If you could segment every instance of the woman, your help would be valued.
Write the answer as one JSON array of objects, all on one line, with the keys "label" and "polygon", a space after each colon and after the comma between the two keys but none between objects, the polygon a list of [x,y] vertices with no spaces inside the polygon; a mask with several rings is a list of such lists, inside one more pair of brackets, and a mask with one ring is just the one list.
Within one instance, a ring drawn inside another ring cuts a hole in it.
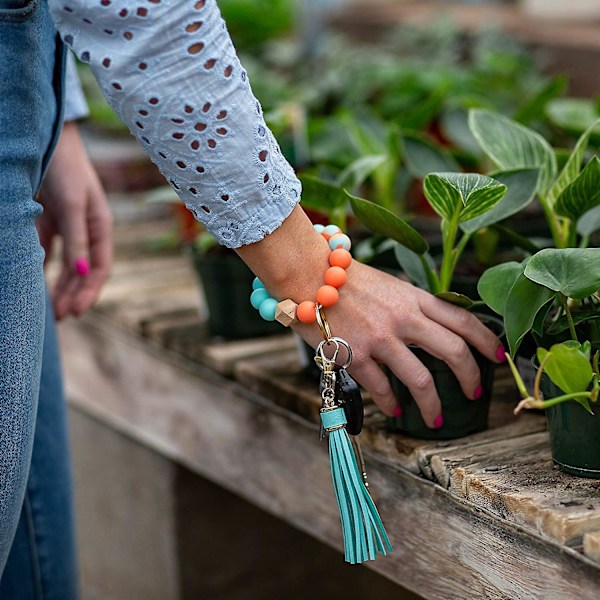
[{"label": "woman", "polygon": [[[299,301],[314,298],[328,264],[329,246],[314,229],[299,205],[301,186],[270,133],[221,18],[215,0],[46,0],[32,0],[20,8],[0,11],[0,20],[8,35],[0,34],[1,43],[14,45],[11,57],[27,74],[10,92],[21,103],[11,110],[20,116],[5,122],[0,116],[0,134],[16,140],[1,151],[0,162],[14,169],[10,191],[0,195],[0,311],[0,350],[10,358],[0,370],[0,423],[2,438],[0,454],[11,459],[10,468],[0,470],[0,564],[2,569],[7,543],[12,537],[27,469],[38,388],[44,300],[41,270],[43,255],[35,236],[35,218],[39,210],[33,200],[51,146],[57,105],[53,83],[56,49],[48,7],[65,42],[92,68],[107,98],[189,208],[225,246],[233,247],[275,296]],[[445,303],[411,285],[354,261],[347,270],[348,278],[341,301],[327,313],[334,333],[350,342],[355,356],[350,373],[368,390],[383,413],[393,416],[399,408],[380,365],[387,365],[410,388],[429,427],[441,427],[444,417],[431,375],[406,346],[413,342],[449,363],[467,396],[474,399],[480,394],[480,374],[467,344],[475,346],[488,358],[501,362],[504,355],[499,340],[468,312]],[[314,345],[320,337],[316,325],[296,325],[297,332]],[[76,213],[75,231],[88,231],[85,218],[89,205]],[[57,220],[73,219],[72,206],[59,206]],[[98,267],[98,254],[90,251],[91,274]],[[22,127],[30,138],[23,158]],[[87,240],[81,234],[81,253]],[[27,61],[21,48],[28,48]]]}]

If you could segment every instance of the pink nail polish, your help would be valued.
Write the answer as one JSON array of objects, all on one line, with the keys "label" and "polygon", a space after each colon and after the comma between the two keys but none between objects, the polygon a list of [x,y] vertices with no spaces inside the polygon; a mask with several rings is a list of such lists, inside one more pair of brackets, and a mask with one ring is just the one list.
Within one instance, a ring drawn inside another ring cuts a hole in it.
[{"label": "pink nail polish", "polygon": [[434,429],[439,429],[442,427],[443,423],[443,415],[440,413],[436,418],[434,422]]},{"label": "pink nail polish", "polygon": [[478,385],[473,394],[473,398],[477,401],[480,397],[481,398],[483,390],[481,385]]},{"label": "pink nail polish", "polygon": [[86,277],[89,273],[89,266],[88,262],[86,258],[78,258],[75,263],[75,269],[76,273],[82,277]]},{"label": "pink nail polish", "polygon": [[400,417],[402,414],[402,409],[398,404],[394,410],[394,417]]},{"label": "pink nail polish", "polygon": [[496,352],[496,357],[498,361],[502,363],[506,362],[506,355],[503,346],[499,346]]}]

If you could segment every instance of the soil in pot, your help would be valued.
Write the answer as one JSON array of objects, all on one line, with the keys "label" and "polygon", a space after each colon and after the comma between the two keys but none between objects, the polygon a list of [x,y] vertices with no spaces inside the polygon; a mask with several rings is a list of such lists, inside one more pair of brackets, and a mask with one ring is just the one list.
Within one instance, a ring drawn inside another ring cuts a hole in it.
[{"label": "soil in pot", "polygon": [[[480,369],[481,374],[482,396],[477,400],[470,400],[463,393],[457,378],[445,362],[432,356],[419,347],[410,347],[414,354],[431,372],[442,403],[443,426],[436,430],[428,428],[421,416],[418,406],[406,386],[388,370],[387,372],[394,393],[402,410],[402,416],[388,419],[388,426],[391,431],[400,432],[416,438],[438,440],[454,439],[475,433],[486,429],[493,386],[493,382],[496,364],[485,357],[475,349],[470,348]],[[482,321],[499,336],[503,333],[502,321],[486,315],[481,315]]]},{"label": "soil in pot", "polygon": [[252,290],[253,273],[235,253],[206,254],[192,253],[194,267],[204,291],[209,313],[208,325],[211,335],[232,339],[256,337],[281,333],[285,330],[278,322],[266,322],[251,305],[249,300]]},{"label": "soil in pot", "polygon": [[[600,479],[600,409],[597,405],[591,404],[594,415],[589,414],[577,401],[571,400],[551,407],[546,410],[552,457],[561,470],[570,474],[589,478]],[[544,374],[541,383],[541,390],[547,398],[563,395],[563,391],[559,388]]]}]

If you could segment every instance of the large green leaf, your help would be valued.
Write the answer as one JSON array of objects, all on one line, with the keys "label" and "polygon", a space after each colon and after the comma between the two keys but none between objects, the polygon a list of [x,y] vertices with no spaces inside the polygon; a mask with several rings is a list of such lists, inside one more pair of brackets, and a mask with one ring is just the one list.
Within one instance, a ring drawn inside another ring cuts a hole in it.
[{"label": "large green leaf", "polygon": [[591,295],[600,289],[600,248],[569,248],[561,249],[547,248],[532,256],[525,267],[524,274],[529,280],[571,298],[581,299]]},{"label": "large green leaf", "polygon": [[480,278],[477,285],[478,292],[483,301],[493,310],[500,315],[504,315],[507,296],[507,290],[511,289],[517,279],[522,274],[524,266],[520,263],[514,262],[507,262],[487,269]]},{"label": "large green leaf", "polygon": [[341,187],[349,189],[354,189],[359,186],[379,167],[389,158],[385,155],[381,154],[362,156],[354,161],[340,174],[336,180],[336,184]]},{"label": "large green leaf", "polygon": [[479,109],[472,109],[469,114],[469,125],[472,132],[481,147],[488,157],[502,170],[506,170],[534,168],[540,169],[539,191],[542,195],[546,193],[555,177],[557,168],[555,155],[551,147],[545,139],[536,132],[504,116],[490,111]]},{"label": "large green leaf", "polygon": [[591,136],[597,139],[600,134],[600,124],[594,122],[598,120],[599,116],[597,108],[594,100],[581,98],[558,98],[549,102],[546,107],[546,114],[552,124],[572,133],[580,134],[586,131],[590,125],[594,124]]},{"label": "large green leaf", "polygon": [[467,233],[473,233],[483,228],[499,222],[519,212],[533,200],[538,185],[539,169],[520,169],[512,171],[503,172],[492,174],[495,180],[507,186],[507,192],[501,202],[482,215],[461,223],[461,229]]},{"label": "large green leaf", "polygon": [[345,192],[341,187],[308,174],[305,174],[299,177],[302,184],[302,200],[301,202],[303,207],[328,213],[334,210],[347,206],[348,198]]},{"label": "large green leaf", "polygon": [[424,266],[420,256],[402,244],[396,242],[394,249],[395,256],[401,268],[414,284],[423,289],[430,291],[429,280]]},{"label": "large green leaf", "polygon": [[419,179],[424,179],[427,174],[434,172],[444,172],[461,171],[461,167],[448,151],[440,147],[435,145],[425,136],[416,132],[403,132],[401,139],[406,167],[413,176]]},{"label": "large green leaf", "polygon": [[444,135],[448,139],[458,148],[472,155],[477,156],[481,156],[481,150],[477,141],[469,129],[468,120],[468,114],[463,108],[454,108],[444,112],[441,117],[441,125]]},{"label": "large green leaf", "polygon": [[423,188],[424,192],[430,204],[441,217],[451,221],[459,211],[459,222],[467,221],[483,214],[500,202],[507,190],[506,186],[487,176],[476,173],[431,173],[424,179]]},{"label": "large green leaf", "polygon": [[429,248],[425,239],[412,227],[406,222],[398,217],[388,210],[367,200],[352,195],[346,192],[355,215],[363,224],[374,232],[378,233],[395,240],[419,255],[424,254]]},{"label": "large green leaf", "polygon": [[600,120],[596,121],[581,135],[562,170],[552,185],[547,195],[547,199],[551,207],[566,187],[568,186],[576,179],[580,172],[582,163],[589,141],[589,139],[595,127],[600,126]]},{"label": "large green leaf", "polygon": [[593,377],[593,372],[588,351],[587,353],[578,343],[560,343],[552,346],[549,351],[543,348],[538,348],[537,357],[540,363],[544,365],[544,370],[553,382],[564,392],[568,394],[586,391]]},{"label": "large green leaf", "polygon": [[595,155],[588,163],[578,176],[565,188],[557,199],[554,207],[557,214],[567,217],[576,222],[587,212],[600,204],[600,159]]}]

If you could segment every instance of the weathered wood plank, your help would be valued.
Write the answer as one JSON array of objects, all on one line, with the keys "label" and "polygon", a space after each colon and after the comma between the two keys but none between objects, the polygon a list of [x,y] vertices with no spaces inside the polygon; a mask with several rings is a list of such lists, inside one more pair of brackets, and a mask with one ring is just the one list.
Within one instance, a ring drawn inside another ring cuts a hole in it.
[{"label": "weathered wood plank", "polygon": [[583,535],[583,544],[584,554],[591,559],[600,562],[600,531],[593,532],[587,533]]},{"label": "weathered wood plank", "polygon": [[[184,361],[119,328],[97,314],[91,314],[78,323],[68,322],[61,327],[70,400],[80,409],[148,445],[333,546],[340,549],[339,519],[332,494],[326,445],[316,442],[316,426],[189,361]],[[579,553],[542,538],[510,523],[436,485],[415,476],[367,448],[367,460],[371,483],[396,551],[388,558],[377,560],[368,566],[429,599],[520,598],[558,600],[569,598],[596,600],[600,592],[600,569]]]},{"label": "weathered wood plank", "polygon": [[570,476],[553,467],[546,431],[460,449],[455,448],[432,455],[431,460],[432,470],[437,481],[452,492],[508,520],[528,526],[542,534],[563,543],[574,545],[580,545],[585,532],[600,528],[600,481]]}]

